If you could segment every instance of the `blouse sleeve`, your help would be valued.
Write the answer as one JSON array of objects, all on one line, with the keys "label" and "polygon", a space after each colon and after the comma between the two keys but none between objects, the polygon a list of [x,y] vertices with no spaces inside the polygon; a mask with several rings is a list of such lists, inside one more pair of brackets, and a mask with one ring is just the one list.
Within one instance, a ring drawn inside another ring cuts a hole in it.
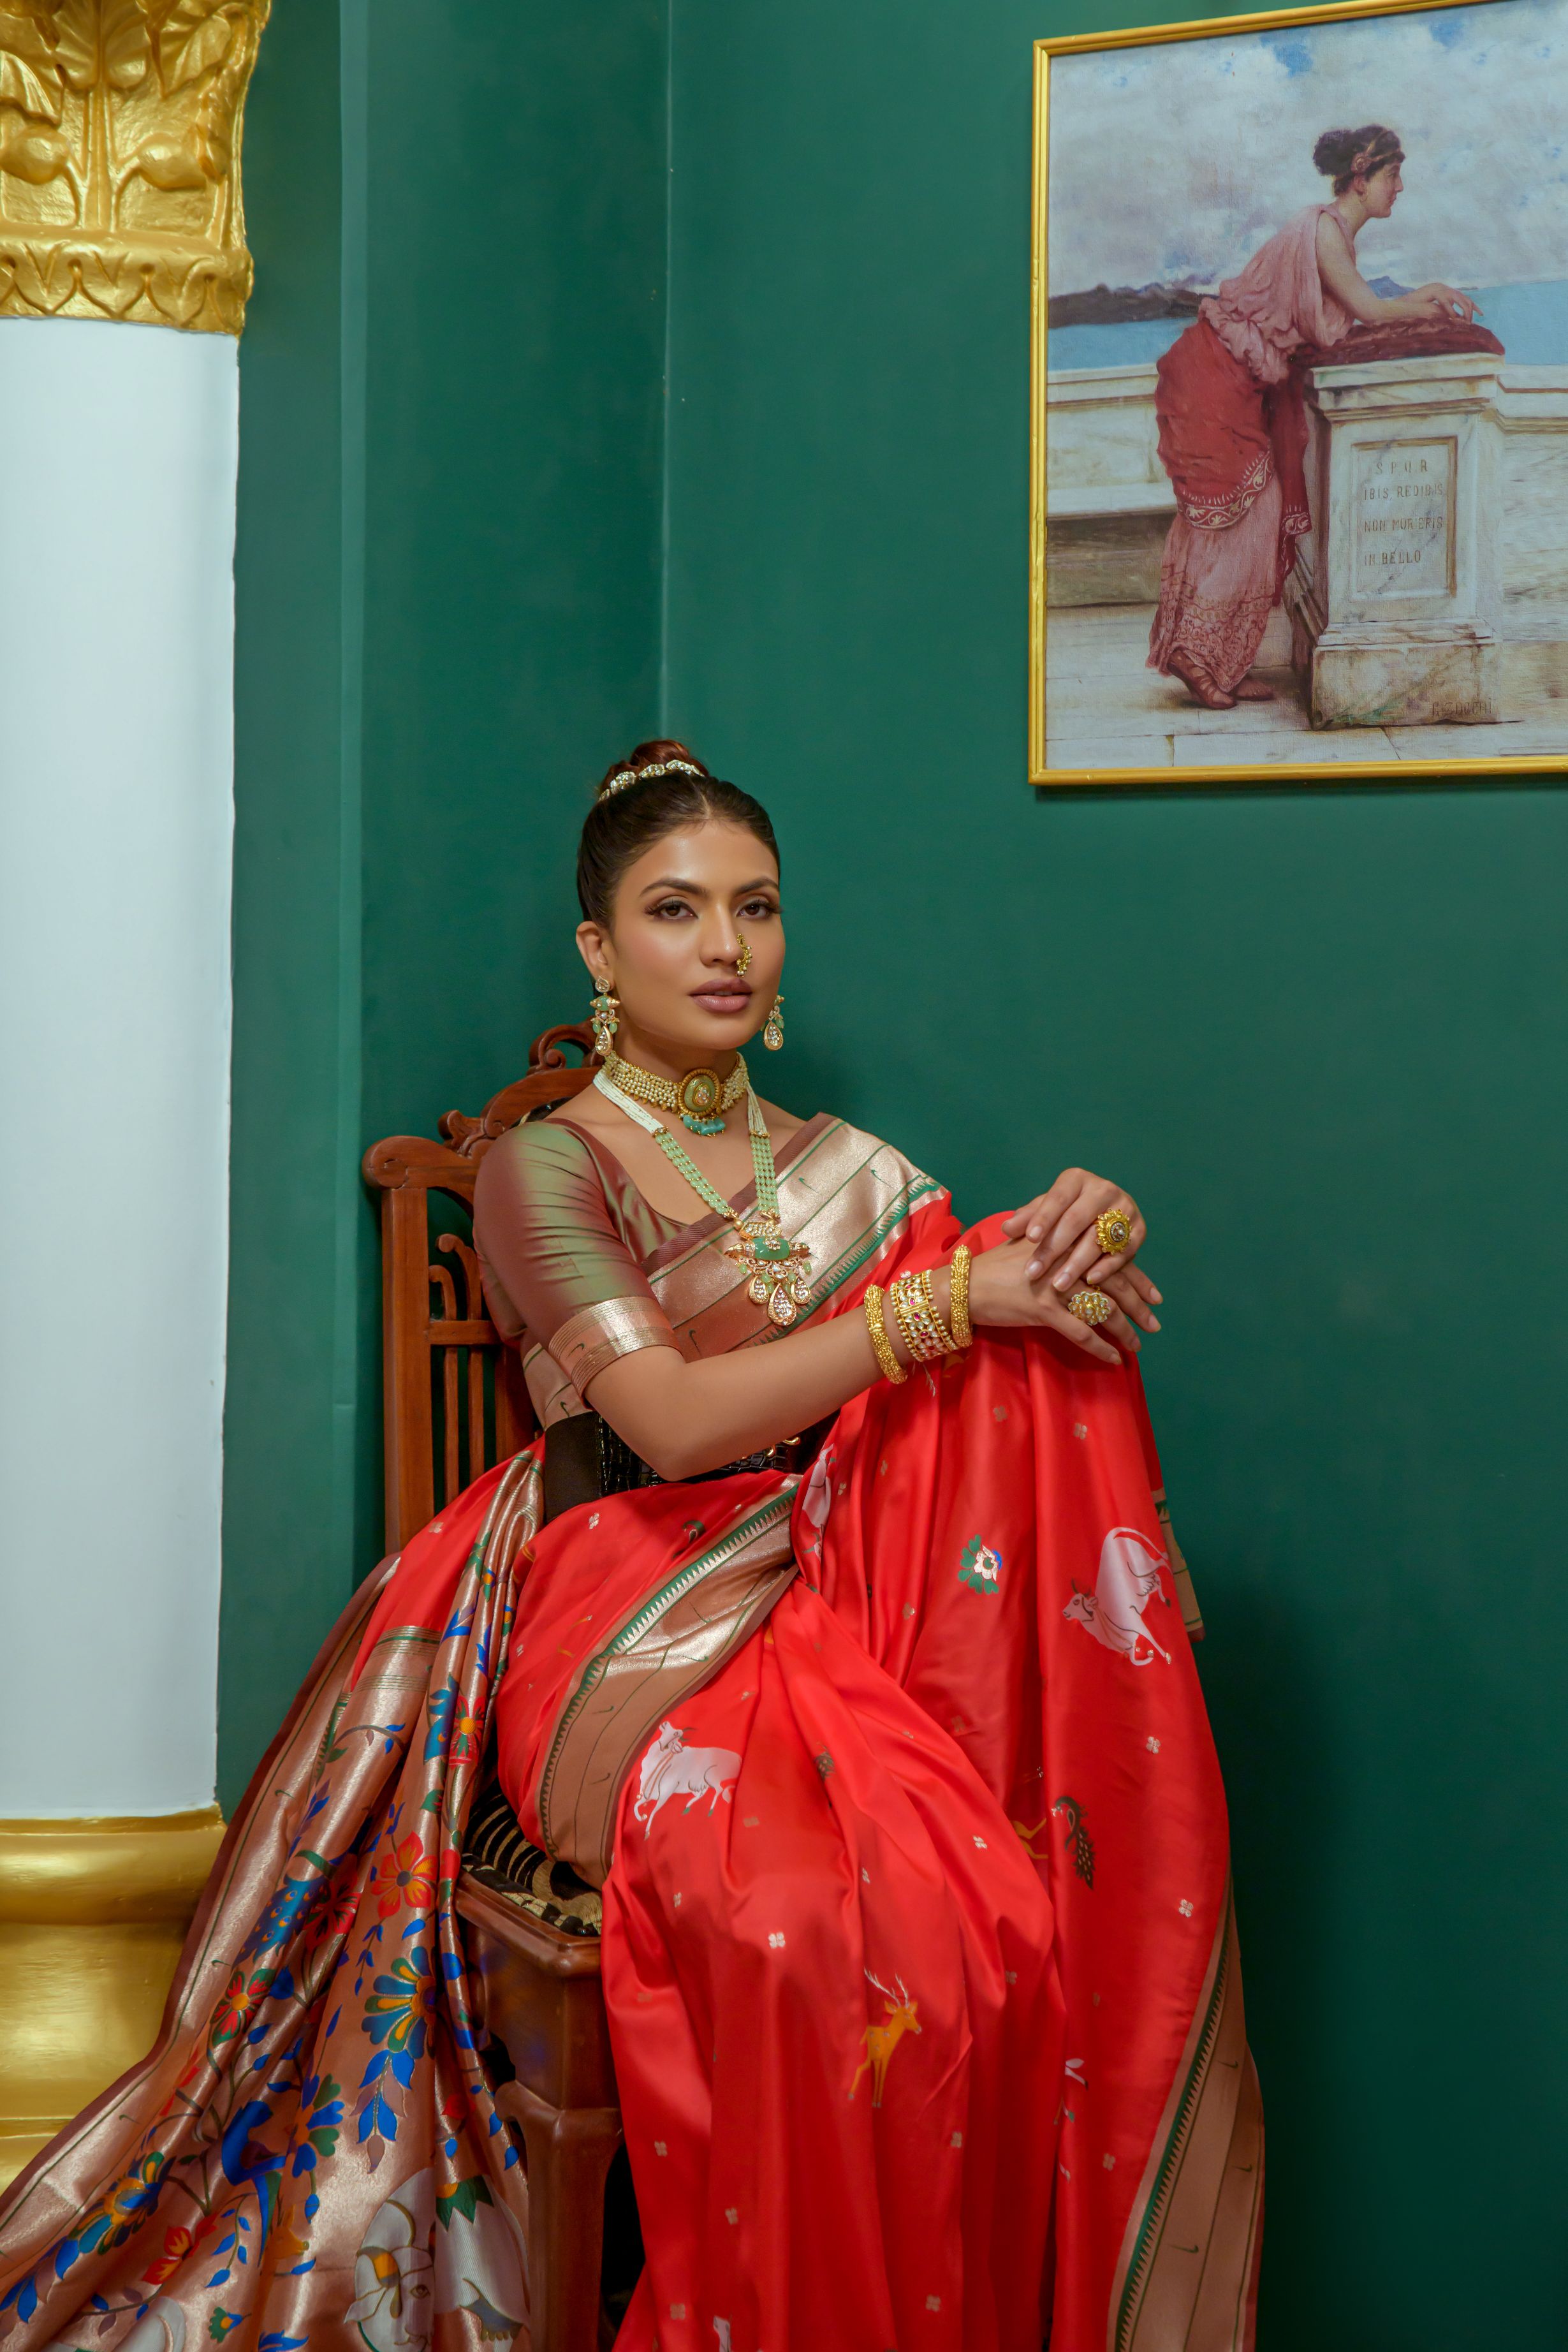
[{"label": "blouse sleeve", "polygon": [[538,1121],[511,1129],[489,1149],[476,1180],[474,1234],[486,1292],[498,1328],[511,1340],[526,1333],[541,1343],[580,1395],[610,1361],[646,1347],[678,1345],[667,1318],[613,1221],[593,1156],[582,1139],[562,1125]]}]

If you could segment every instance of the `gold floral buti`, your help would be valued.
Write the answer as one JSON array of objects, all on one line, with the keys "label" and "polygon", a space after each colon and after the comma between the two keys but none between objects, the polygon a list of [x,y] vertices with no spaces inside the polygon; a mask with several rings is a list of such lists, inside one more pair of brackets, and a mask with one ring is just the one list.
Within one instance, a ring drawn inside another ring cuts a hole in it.
[{"label": "gold floral buti", "polygon": [[245,236],[239,165],[243,104],[271,0],[0,0],[0,315],[93,317],[239,334],[253,278]]}]

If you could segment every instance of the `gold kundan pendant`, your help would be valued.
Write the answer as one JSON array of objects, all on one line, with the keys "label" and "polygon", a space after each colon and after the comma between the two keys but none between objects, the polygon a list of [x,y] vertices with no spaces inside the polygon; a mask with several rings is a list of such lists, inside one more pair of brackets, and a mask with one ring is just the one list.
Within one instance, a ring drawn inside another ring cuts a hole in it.
[{"label": "gold kundan pendant", "polygon": [[737,1226],[738,1243],[724,1253],[749,1272],[748,1295],[755,1305],[765,1307],[770,1319],[782,1329],[790,1327],[810,1300],[810,1252],[805,1244],[791,1243],[784,1236],[779,1217],[758,1213]]},{"label": "gold kundan pendant", "polygon": [[717,1074],[710,1068],[700,1067],[686,1073],[676,1087],[676,1102],[683,1123],[694,1133],[714,1135],[723,1132],[724,1121],[720,1114],[723,1088]]}]

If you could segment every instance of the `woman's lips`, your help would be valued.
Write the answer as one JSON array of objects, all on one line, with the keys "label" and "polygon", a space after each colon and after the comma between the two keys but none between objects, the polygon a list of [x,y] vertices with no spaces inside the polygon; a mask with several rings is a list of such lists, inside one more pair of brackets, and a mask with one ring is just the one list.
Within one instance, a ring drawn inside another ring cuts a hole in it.
[{"label": "woman's lips", "polygon": [[735,982],[706,987],[691,992],[694,1000],[716,1013],[732,1013],[743,1010],[750,1001],[752,991],[743,983]]}]

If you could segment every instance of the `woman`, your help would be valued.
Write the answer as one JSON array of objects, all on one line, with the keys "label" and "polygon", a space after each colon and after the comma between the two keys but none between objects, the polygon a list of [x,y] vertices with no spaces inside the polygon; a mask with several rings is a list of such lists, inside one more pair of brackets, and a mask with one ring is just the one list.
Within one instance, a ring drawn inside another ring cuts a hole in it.
[{"label": "woman", "polygon": [[474,1779],[487,1751],[528,1832],[602,1891],[604,1989],[648,2261],[618,2339],[624,2352],[1024,2352],[1096,2346],[1222,2352],[1250,2343],[1261,2182],[1260,2113],[1241,2016],[1220,1782],[1186,1637],[1134,1359],[1159,1296],[1134,1262],[1145,1227],[1124,1192],[1080,1171],[962,1238],[940,1188],[890,1147],[826,1114],[803,1121],[752,1095],[742,1046],[781,1043],[784,945],[775,835],[764,811],[674,743],[653,743],[611,772],[583,830],[579,934],[604,1058],[593,1089],[495,1144],[477,1181],[476,1234],[497,1319],[519,1345],[545,1436],[444,1510],[351,1605],[237,1816],[185,1955],[159,2050],[41,2156],[0,2215],[5,2343],[190,2352],[239,2327],[258,2349],[512,2342],[527,2311],[514,2218],[526,2191],[478,2043],[452,1893]]},{"label": "woman", "polygon": [[1291,374],[1291,355],[1303,346],[1327,347],[1342,340],[1354,322],[1470,320],[1475,305],[1458,289],[1437,281],[1393,298],[1374,293],[1355,264],[1355,238],[1369,220],[1388,218],[1402,190],[1403,150],[1394,131],[1371,124],[1323,133],[1313,150],[1314,167],[1332,179],[1333,202],[1308,206],[1256,253],[1241,272],[1200,304],[1198,319],[1159,360],[1155,400],[1161,460],[1176,490],[1177,512],[1167,537],[1147,666],[1181,680],[1196,701],[1214,710],[1272,698],[1272,688],[1250,672],[1270,615],[1292,564],[1295,540],[1310,529],[1303,472],[1306,425],[1300,382]]}]

